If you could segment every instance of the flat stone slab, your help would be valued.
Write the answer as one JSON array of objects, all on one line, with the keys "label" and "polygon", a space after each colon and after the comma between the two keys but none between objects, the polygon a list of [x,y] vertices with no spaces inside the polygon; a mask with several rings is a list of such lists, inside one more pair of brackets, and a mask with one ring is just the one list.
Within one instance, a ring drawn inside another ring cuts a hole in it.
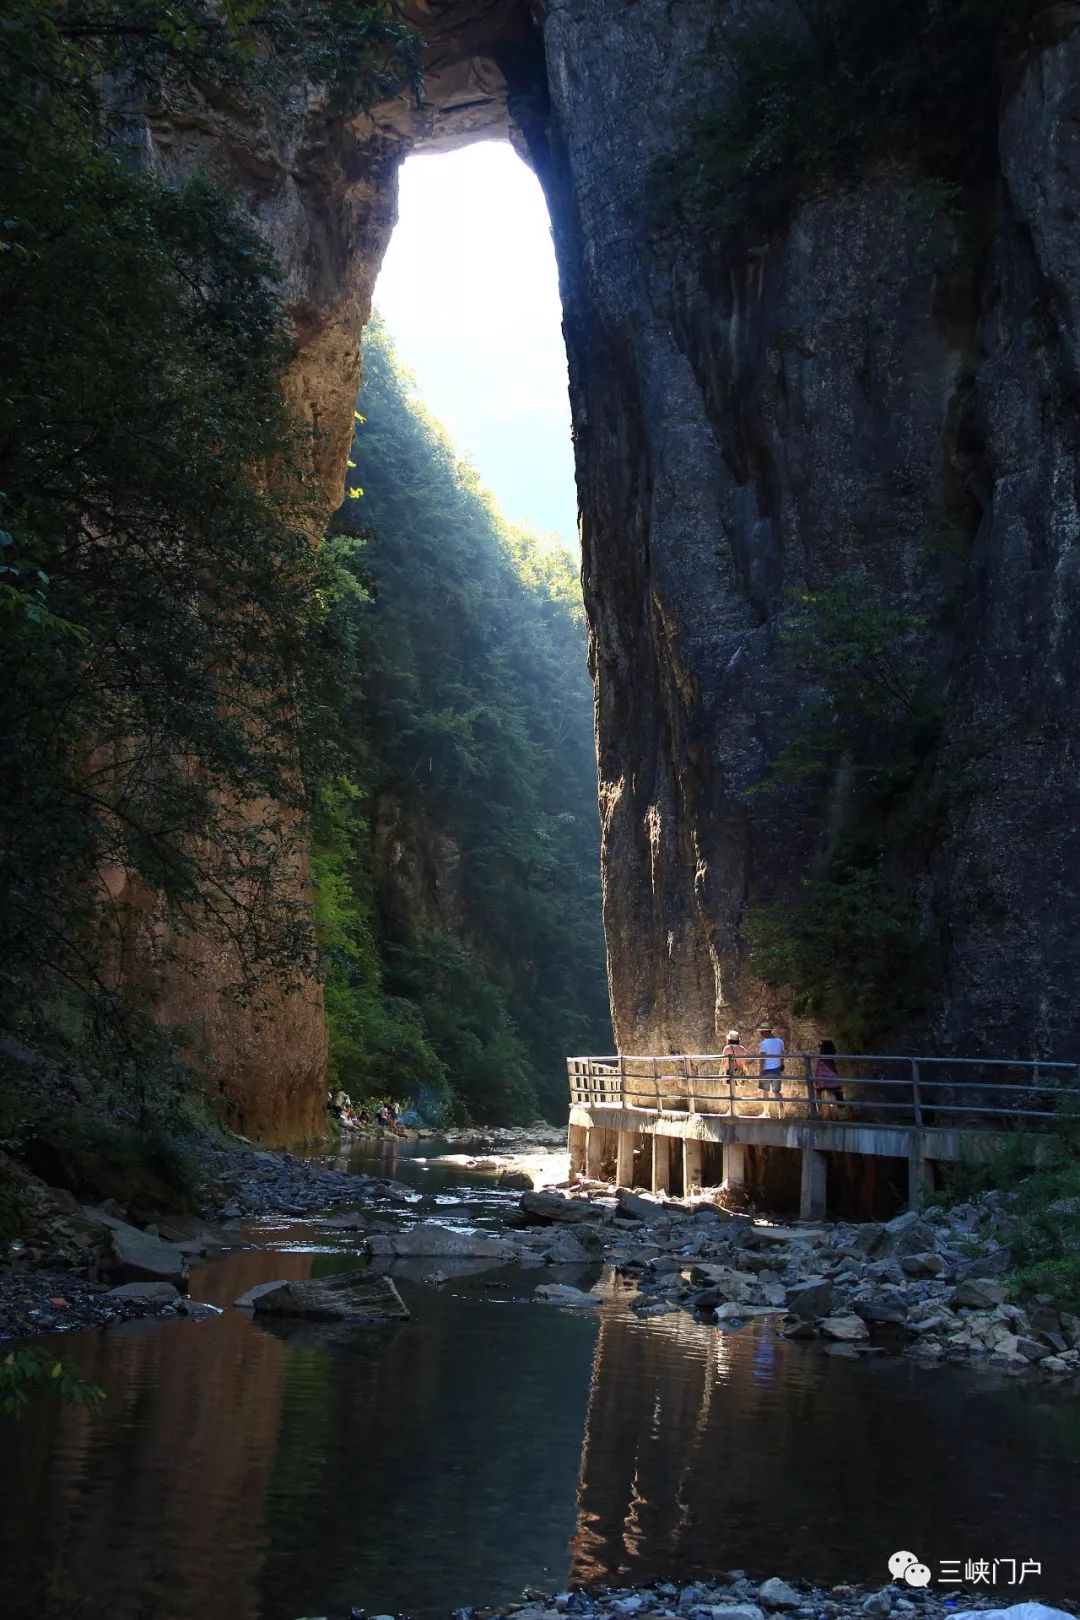
[{"label": "flat stone slab", "polygon": [[384,1259],[428,1257],[511,1261],[517,1253],[515,1245],[507,1239],[478,1231],[462,1232],[434,1223],[422,1223],[401,1232],[368,1234],[368,1249],[374,1258]]},{"label": "flat stone slab", "polygon": [[289,1279],[280,1278],[254,1285],[234,1301],[234,1307],[244,1309],[253,1309],[256,1301],[265,1295],[288,1284]]},{"label": "flat stone slab", "polygon": [[408,1319],[409,1312],[391,1278],[364,1269],[346,1272],[332,1277],[283,1283],[260,1294],[253,1302],[255,1314],[299,1318],[316,1321],[335,1321],[373,1324]]},{"label": "flat stone slab", "polygon": [[108,1229],[108,1244],[110,1252],[103,1260],[102,1268],[107,1276],[116,1278],[121,1282],[158,1281],[178,1284],[186,1279],[188,1268],[188,1258],[179,1247],[96,1209],[88,1208],[85,1213]]},{"label": "flat stone slab", "polygon": [[565,1197],[558,1193],[533,1191],[523,1193],[519,1206],[522,1213],[537,1223],[573,1222],[593,1220],[597,1218],[597,1211],[593,1203],[587,1199]]},{"label": "flat stone slab", "polygon": [[596,1295],[562,1284],[544,1284],[536,1287],[533,1297],[543,1302],[578,1309],[586,1309],[599,1308],[602,1302]]},{"label": "flat stone slab", "polygon": [[139,1299],[157,1301],[168,1303],[181,1298],[177,1289],[172,1283],[156,1281],[134,1281],[110,1288],[106,1297],[120,1299]]}]

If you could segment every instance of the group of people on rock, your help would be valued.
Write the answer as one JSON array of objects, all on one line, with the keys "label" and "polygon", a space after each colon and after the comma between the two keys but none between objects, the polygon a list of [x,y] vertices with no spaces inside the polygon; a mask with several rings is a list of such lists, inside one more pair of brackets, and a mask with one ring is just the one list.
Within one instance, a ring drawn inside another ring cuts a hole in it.
[{"label": "group of people on rock", "polygon": [[[750,1066],[756,1063],[761,1091],[765,1097],[780,1099],[786,1051],[785,1040],[771,1024],[761,1024],[757,1030],[759,1039],[757,1056],[752,1056],[743,1044],[738,1029],[728,1029],[723,1055],[726,1075],[730,1080],[738,1076],[752,1077],[756,1071]],[[836,1063],[836,1045],[830,1038],[821,1039],[814,1063],[813,1080],[815,1092],[819,1100],[845,1101]]]},{"label": "group of people on rock", "polygon": [[401,1108],[397,1102],[367,1103],[355,1103],[343,1089],[335,1092],[328,1092],[327,1109],[338,1121],[342,1129],[357,1131],[370,1131],[376,1127],[395,1136],[404,1134],[400,1123]]}]

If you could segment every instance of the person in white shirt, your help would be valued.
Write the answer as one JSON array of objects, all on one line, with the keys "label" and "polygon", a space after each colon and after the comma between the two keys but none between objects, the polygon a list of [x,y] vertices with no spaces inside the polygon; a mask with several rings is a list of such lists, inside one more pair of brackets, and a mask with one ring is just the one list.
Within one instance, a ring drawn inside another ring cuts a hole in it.
[{"label": "person in white shirt", "polygon": [[767,1094],[772,1093],[776,1098],[780,1097],[784,1055],[786,1050],[784,1039],[775,1034],[771,1026],[761,1025],[758,1031],[760,1037],[759,1052],[761,1059],[761,1090]]}]

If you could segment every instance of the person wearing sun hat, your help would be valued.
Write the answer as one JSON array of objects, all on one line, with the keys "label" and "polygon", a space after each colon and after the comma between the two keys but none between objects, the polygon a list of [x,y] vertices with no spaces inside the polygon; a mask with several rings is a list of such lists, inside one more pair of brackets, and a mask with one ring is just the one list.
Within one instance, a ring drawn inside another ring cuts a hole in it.
[{"label": "person wearing sun hat", "polygon": [[746,1048],[741,1044],[739,1031],[735,1029],[729,1029],[722,1055],[724,1060],[724,1071],[728,1078],[732,1079],[737,1075],[744,1075],[748,1072],[745,1060],[748,1054]]}]

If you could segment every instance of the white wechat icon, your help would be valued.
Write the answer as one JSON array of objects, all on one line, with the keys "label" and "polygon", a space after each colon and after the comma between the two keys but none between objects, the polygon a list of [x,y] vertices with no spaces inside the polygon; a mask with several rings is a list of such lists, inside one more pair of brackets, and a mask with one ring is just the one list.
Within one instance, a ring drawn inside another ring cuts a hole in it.
[{"label": "white wechat icon", "polygon": [[908,1585],[915,1587],[925,1587],[930,1583],[931,1573],[929,1567],[922,1563],[915,1554],[909,1551],[897,1551],[889,1558],[888,1567],[891,1574],[897,1580],[903,1579]]}]

